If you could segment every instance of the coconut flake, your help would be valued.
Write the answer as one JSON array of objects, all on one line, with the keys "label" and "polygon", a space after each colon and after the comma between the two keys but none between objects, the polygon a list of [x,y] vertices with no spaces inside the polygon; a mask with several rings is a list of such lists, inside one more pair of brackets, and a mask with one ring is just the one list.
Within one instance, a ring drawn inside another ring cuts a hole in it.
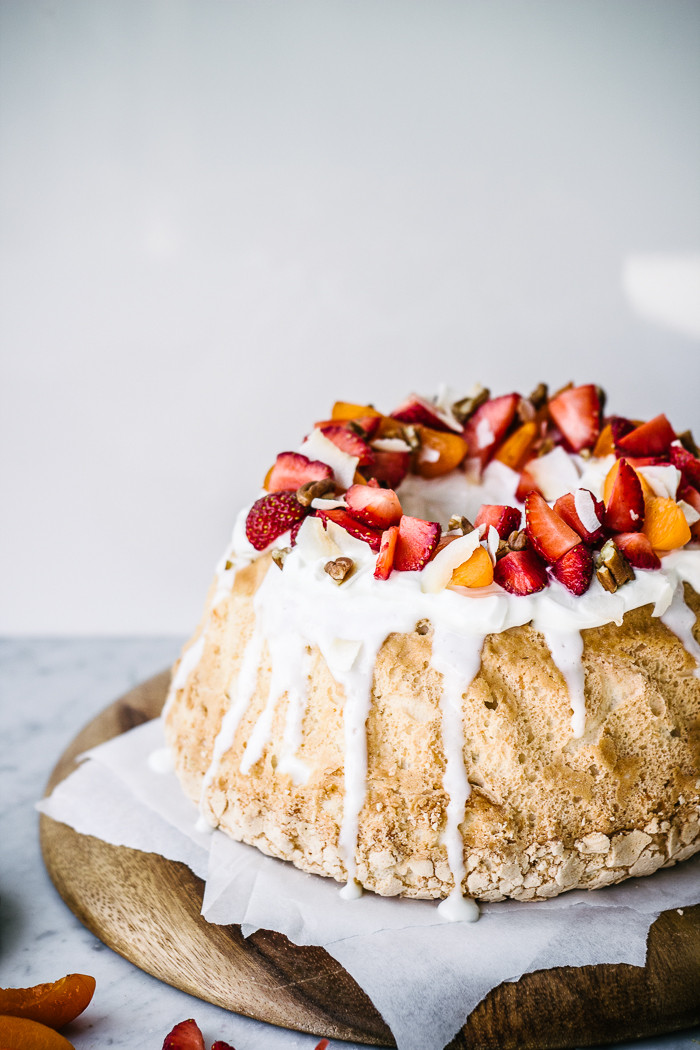
[{"label": "coconut flake", "polygon": [[589,533],[594,533],[603,525],[596,514],[594,497],[590,491],[582,488],[577,488],[574,493],[574,502],[576,513],[584,529]]},{"label": "coconut flake", "polygon": [[700,513],[691,505],[684,500],[679,500],[678,505],[682,510],[688,524],[691,527],[699,521],[700,521]]},{"label": "coconut flake", "polygon": [[336,481],[342,488],[347,489],[353,484],[356,469],[360,458],[349,455],[332,442],[318,429],[314,429],[299,449],[300,453],[312,460],[318,460],[330,466],[333,471]]},{"label": "coconut flake", "polygon": [[421,575],[421,590],[426,593],[435,593],[445,588],[448,584],[455,569],[469,559],[479,544],[479,533],[477,529],[470,533],[453,540],[442,549],[423,569]]},{"label": "coconut flake", "polygon": [[561,496],[572,491],[579,485],[579,474],[573,459],[559,446],[548,453],[529,462],[526,468],[547,502],[553,502]]},{"label": "coconut flake", "polygon": [[681,479],[681,471],[672,464],[664,465],[659,465],[652,465],[636,468],[638,472],[648,483],[657,497],[675,499]]}]

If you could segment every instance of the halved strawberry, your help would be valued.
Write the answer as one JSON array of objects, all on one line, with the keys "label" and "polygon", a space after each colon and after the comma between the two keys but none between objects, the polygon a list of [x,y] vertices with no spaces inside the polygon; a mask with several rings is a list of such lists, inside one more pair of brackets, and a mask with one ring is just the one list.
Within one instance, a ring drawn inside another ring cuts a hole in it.
[{"label": "halved strawberry", "polygon": [[628,433],[616,440],[616,447],[622,455],[634,457],[664,456],[668,454],[672,442],[676,440],[676,434],[668,420],[663,413],[651,420],[636,427]]},{"label": "halved strawberry", "polygon": [[279,454],[266,480],[265,486],[270,493],[287,490],[296,490],[302,485],[310,481],[323,480],[333,478],[333,473],[331,467],[317,460],[311,460],[299,453],[288,451]]},{"label": "halved strawberry", "polygon": [[411,394],[396,410],[390,413],[392,418],[404,423],[420,423],[439,431],[453,431],[460,433],[461,427],[457,420],[441,410],[431,402],[415,394]]},{"label": "halved strawberry", "polygon": [[374,462],[362,471],[364,476],[384,482],[394,489],[402,482],[408,473],[410,465],[410,452],[379,451],[381,450],[373,450]]},{"label": "halved strawberry", "polygon": [[647,536],[641,532],[628,532],[626,533],[619,533],[613,536],[614,542],[634,568],[651,569],[661,569],[661,561],[652,546]]},{"label": "halved strawberry", "polygon": [[394,490],[390,488],[383,488],[371,483],[352,485],[347,491],[345,496],[348,511],[353,518],[369,526],[383,530],[398,524],[402,515],[402,510],[400,502]]},{"label": "halved strawberry", "polygon": [[202,1034],[194,1019],[188,1019],[174,1026],[170,1033],[166,1036],[163,1045],[162,1050],[205,1050],[205,1046]]},{"label": "halved strawberry", "polygon": [[388,579],[394,566],[395,551],[399,533],[399,529],[398,525],[393,525],[385,530],[381,539],[380,549],[378,554],[374,574],[375,579],[385,580]]},{"label": "halved strawberry", "polygon": [[640,531],[644,523],[645,509],[644,495],[640,480],[633,468],[623,458],[618,461],[617,470],[606,506],[604,524],[613,532],[629,532]]},{"label": "halved strawberry", "polygon": [[552,575],[572,593],[579,596],[586,592],[589,588],[593,573],[593,559],[590,549],[583,543],[579,543],[556,561],[552,568]]},{"label": "halved strawberry", "polygon": [[548,584],[546,565],[535,551],[529,548],[522,551],[514,551],[506,555],[497,561],[494,570],[494,581],[510,593],[522,596],[537,592],[545,588]]},{"label": "halved strawberry", "polygon": [[534,549],[548,562],[554,563],[580,542],[581,538],[571,527],[564,522],[557,512],[550,507],[538,492],[530,492],[525,501],[526,532]]},{"label": "halved strawberry", "polygon": [[374,454],[368,443],[353,431],[340,424],[332,424],[321,428],[321,433],[343,451],[357,458],[361,467],[373,463]]},{"label": "halved strawberry", "polygon": [[[566,524],[570,526],[587,544],[594,545],[604,538],[605,534],[604,521],[605,507],[603,502],[596,499],[588,489],[580,489],[575,493],[568,493],[557,499],[554,505],[554,509]],[[582,519],[579,510],[585,519],[585,525]],[[595,524],[597,519],[598,526],[594,528]]]},{"label": "halved strawberry", "polygon": [[281,535],[303,520],[309,510],[298,502],[294,492],[282,491],[267,494],[256,501],[251,508],[247,516],[245,529],[247,538],[254,548],[259,551],[263,550]]},{"label": "halved strawberry", "polygon": [[670,462],[681,471],[683,482],[687,485],[693,486],[696,490],[700,491],[700,461],[680,445],[672,444],[669,451]]},{"label": "halved strawberry", "polygon": [[399,531],[394,556],[394,568],[400,571],[411,571],[420,570],[429,560],[439,541],[441,534],[441,527],[439,523],[403,515],[398,527]]},{"label": "halved strawberry", "polygon": [[566,444],[573,453],[594,445],[600,432],[600,419],[601,407],[598,389],[592,383],[564,390],[548,402],[549,414],[562,434]]},{"label": "halved strawberry", "polygon": [[318,510],[317,515],[324,521],[331,520],[344,529],[352,536],[367,543],[373,551],[379,552],[382,535],[381,531],[360,522],[351,516],[348,512],[341,508],[333,508],[326,510]]},{"label": "halved strawberry", "polygon": [[484,402],[469,419],[463,433],[469,447],[468,456],[478,457],[484,467],[508,431],[516,416],[516,412],[521,399],[519,394],[513,393]]},{"label": "halved strawberry", "polygon": [[613,444],[616,452],[621,455],[621,450],[618,449],[618,442],[625,436],[635,429],[635,423],[624,417],[615,416],[610,418],[609,422]]},{"label": "halved strawberry", "polygon": [[522,515],[520,510],[511,506],[482,504],[474,522],[475,528],[483,524],[488,529],[492,525],[496,530],[500,538],[505,540],[514,531],[520,528]]}]

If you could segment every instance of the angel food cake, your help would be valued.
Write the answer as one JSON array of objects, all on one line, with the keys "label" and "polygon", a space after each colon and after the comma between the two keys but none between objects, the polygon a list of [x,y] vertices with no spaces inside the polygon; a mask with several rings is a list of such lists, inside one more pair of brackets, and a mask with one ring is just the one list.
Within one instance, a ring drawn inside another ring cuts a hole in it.
[{"label": "angel food cake", "polygon": [[346,883],[346,896],[367,888],[384,895],[442,899],[447,916],[468,917],[479,900],[547,898],[574,887],[596,888],[674,864],[700,849],[700,461],[691,435],[677,433],[664,414],[644,422],[604,414],[603,391],[588,384],[493,397],[480,387],[462,399],[410,397],[388,416],[369,405],[335,403],[329,419],[311,426],[297,451],[280,452],[264,480],[262,494],[240,514],[209,594],[202,622],[175,669],[163,719],[180,781],[208,824],[302,869]]}]

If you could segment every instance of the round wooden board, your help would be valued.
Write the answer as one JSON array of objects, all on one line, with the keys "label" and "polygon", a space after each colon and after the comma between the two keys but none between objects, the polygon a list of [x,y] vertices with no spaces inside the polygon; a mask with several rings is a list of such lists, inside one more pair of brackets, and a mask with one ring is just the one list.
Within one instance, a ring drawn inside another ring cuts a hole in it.
[{"label": "round wooden board", "polygon": [[[143,970],[186,992],[233,1011],[280,1026],[337,1039],[393,1046],[391,1034],[374,1005],[349,975],[323,948],[296,946],[280,934],[263,930],[244,940],[238,926],[221,927],[205,922],[200,914],[204,884],[184,865],[150,854],[114,846],[77,832],[42,815],[40,829],[42,850],[48,872],[67,905],[98,938]],[[547,1050],[621,1041],[682,1029],[700,1023],[700,906],[662,914],[650,930],[646,967],[605,965],[537,971],[494,988],[466,1019],[463,1028],[449,1045],[449,1050]],[[164,672],[124,695],[84,728],[60,759],[47,785],[47,793],[73,770],[77,754],[160,714],[170,674]]]}]

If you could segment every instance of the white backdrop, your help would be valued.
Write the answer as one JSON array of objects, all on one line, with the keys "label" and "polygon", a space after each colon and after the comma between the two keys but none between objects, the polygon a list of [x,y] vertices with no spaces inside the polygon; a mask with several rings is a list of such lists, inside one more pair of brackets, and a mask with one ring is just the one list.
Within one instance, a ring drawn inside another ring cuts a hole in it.
[{"label": "white backdrop", "polygon": [[669,327],[634,310],[623,279],[631,256],[650,252],[669,259],[700,250],[700,4],[678,0],[433,0],[5,0],[0,4],[1,290],[2,297],[0,631],[7,633],[183,633],[192,628],[236,509],[254,493],[277,451],[294,445],[336,398],[371,400],[389,411],[411,388],[430,394],[442,379],[464,389],[478,379],[500,392],[531,389],[538,380],[601,382],[618,411],[643,416],[666,410],[677,427],[700,426],[700,349],[687,323]]}]

